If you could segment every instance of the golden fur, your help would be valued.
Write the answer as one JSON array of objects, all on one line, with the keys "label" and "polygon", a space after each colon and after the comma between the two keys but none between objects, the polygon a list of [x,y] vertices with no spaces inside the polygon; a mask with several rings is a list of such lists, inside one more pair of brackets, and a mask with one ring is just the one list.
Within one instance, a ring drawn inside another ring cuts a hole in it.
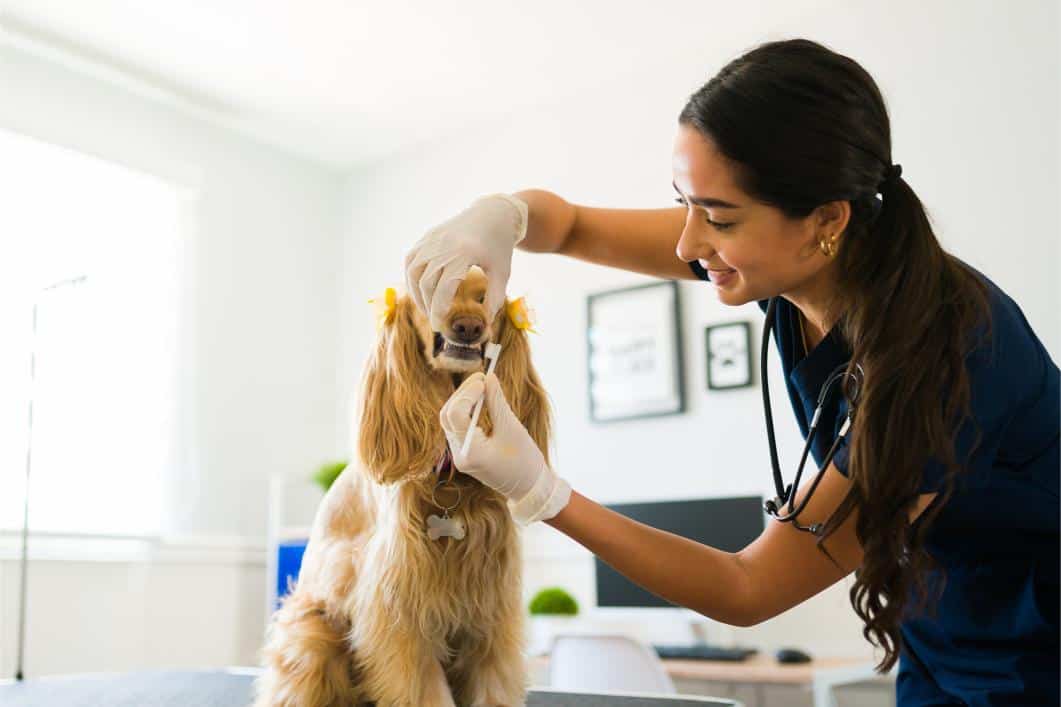
[{"label": "golden fur", "polygon": [[[447,445],[438,418],[440,408],[470,369],[482,370],[482,362],[454,361],[435,355],[435,334],[410,299],[401,297],[391,319],[382,328],[362,381],[358,454],[326,494],[317,513],[298,582],[273,619],[264,653],[267,670],[258,683],[257,706],[322,707],[374,702],[381,707],[428,707],[438,705],[523,705],[526,687],[519,536],[503,497],[464,474],[454,477],[462,496],[452,515],[465,523],[465,539],[427,539],[426,517],[441,512],[431,501],[435,464]],[[532,366],[525,333],[511,325],[503,308],[482,334],[482,341],[497,341],[503,348],[495,370],[511,406],[544,453],[548,451],[550,421],[546,395]],[[448,318],[478,316],[485,325],[485,276],[474,268],[459,288]],[[441,487],[437,500],[451,506],[456,493]],[[484,408],[482,426],[489,432],[490,422]]]}]

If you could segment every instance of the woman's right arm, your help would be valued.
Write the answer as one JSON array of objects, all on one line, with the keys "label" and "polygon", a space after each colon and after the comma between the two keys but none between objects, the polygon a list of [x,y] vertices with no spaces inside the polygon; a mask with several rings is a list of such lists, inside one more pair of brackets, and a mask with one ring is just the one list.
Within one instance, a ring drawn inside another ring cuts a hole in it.
[{"label": "woman's right arm", "polygon": [[428,317],[434,330],[441,331],[457,287],[472,266],[477,265],[483,269],[488,279],[486,302],[490,317],[495,316],[505,301],[513,250],[518,245],[526,251],[561,253],[587,261],[665,278],[694,278],[692,271],[676,256],[676,248],[682,232],[686,211],[681,208],[650,210],[599,209],[573,205],[547,191],[531,190],[514,195],[496,194],[480,198],[459,214],[428,231],[405,255],[406,292]]},{"label": "woman's right arm", "polygon": [[521,250],[562,254],[590,262],[669,279],[696,279],[688,265],[678,258],[675,251],[684,226],[687,210],[683,207],[659,209],[605,209],[574,205],[555,194],[542,190],[526,190],[514,195],[528,204],[529,216],[526,237],[517,245]]}]

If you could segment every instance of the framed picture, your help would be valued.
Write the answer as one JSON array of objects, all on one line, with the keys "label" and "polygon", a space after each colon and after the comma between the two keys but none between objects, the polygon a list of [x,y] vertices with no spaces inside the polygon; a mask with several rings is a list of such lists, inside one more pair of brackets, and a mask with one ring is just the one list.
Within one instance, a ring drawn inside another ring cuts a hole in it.
[{"label": "framed picture", "polygon": [[748,322],[737,322],[706,327],[705,331],[707,366],[707,388],[713,390],[720,390],[747,387],[752,385],[752,369],[750,345],[750,326]]},{"label": "framed picture", "polygon": [[685,408],[678,284],[672,280],[593,294],[588,297],[587,328],[590,419],[596,423],[681,413]]}]

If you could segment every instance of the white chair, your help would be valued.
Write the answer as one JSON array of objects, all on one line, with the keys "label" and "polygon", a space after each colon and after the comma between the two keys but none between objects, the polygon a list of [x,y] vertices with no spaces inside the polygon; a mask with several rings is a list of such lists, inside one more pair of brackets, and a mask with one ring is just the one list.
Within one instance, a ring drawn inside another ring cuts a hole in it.
[{"label": "white chair", "polygon": [[641,643],[623,635],[560,635],[554,639],[549,660],[549,683],[551,688],[562,690],[599,690],[664,694],[676,694],[676,688],[655,652]]}]

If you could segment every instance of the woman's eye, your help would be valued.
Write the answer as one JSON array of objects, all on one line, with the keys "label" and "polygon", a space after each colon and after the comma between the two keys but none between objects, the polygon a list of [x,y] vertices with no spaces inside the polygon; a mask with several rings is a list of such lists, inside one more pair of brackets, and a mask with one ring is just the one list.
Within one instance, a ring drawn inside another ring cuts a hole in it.
[{"label": "woman's eye", "polygon": [[729,223],[722,223],[713,221],[709,218],[705,217],[706,222],[717,230],[721,232],[727,231],[737,224],[731,222]]},{"label": "woman's eye", "polygon": [[[705,221],[717,230],[721,232],[729,230],[737,224],[733,223],[723,223],[714,221],[705,215]],[[673,200],[677,203],[684,206],[688,206],[688,203],[683,196],[678,196]]]}]

